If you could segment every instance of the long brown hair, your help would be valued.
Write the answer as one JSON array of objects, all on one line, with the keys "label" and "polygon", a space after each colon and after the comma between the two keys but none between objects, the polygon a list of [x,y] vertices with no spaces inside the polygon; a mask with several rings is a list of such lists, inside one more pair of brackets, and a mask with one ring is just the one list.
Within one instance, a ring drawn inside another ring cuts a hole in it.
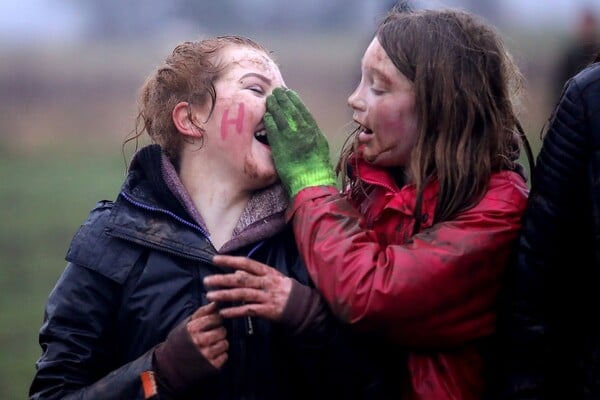
[{"label": "long brown hair", "polygon": [[[407,180],[416,186],[415,233],[420,229],[422,200],[425,186],[434,179],[440,183],[434,222],[444,221],[473,206],[483,197],[493,172],[504,169],[518,169],[516,162],[521,145],[526,142],[530,166],[534,160],[517,116],[514,100],[523,87],[522,76],[495,29],[475,15],[459,10],[426,10],[414,11],[393,9],[379,24],[376,36],[396,68],[414,84],[416,113],[418,117],[417,141],[411,155],[411,162],[404,172]],[[338,171],[343,171],[355,147],[348,141],[343,149]],[[357,183],[351,177],[344,185]]]},{"label": "long brown hair", "polygon": [[138,112],[134,131],[125,141],[124,145],[133,140],[137,140],[145,131],[149,135],[153,142],[160,144],[163,150],[175,164],[178,164],[179,153],[184,140],[183,135],[179,134],[172,120],[172,111],[177,103],[185,101],[191,104],[204,105],[207,101],[211,101],[211,113],[216,100],[216,92],[214,84],[222,74],[226,66],[221,63],[219,55],[223,49],[229,46],[245,46],[262,51],[270,56],[268,51],[262,46],[249,38],[230,35],[195,41],[188,41],[178,44],[162,65],[149,75],[141,88],[138,103]]}]

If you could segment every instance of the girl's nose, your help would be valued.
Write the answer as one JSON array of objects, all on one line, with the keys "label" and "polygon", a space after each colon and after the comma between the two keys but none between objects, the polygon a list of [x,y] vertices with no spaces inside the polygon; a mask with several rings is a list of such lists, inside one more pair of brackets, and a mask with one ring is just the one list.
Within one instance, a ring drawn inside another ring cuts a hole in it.
[{"label": "girl's nose", "polygon": [[366,107],[366,102],[359,97],[358,94],[358,89],[357,89],[349,96],[347,102],[349,107],[355,110],[364,111]]}]

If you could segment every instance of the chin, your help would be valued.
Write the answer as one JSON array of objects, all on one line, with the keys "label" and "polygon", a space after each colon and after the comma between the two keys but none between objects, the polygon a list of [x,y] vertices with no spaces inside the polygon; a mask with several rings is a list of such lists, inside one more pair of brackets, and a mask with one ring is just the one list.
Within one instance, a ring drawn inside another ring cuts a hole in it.
[{"label": "chin", "polygon": [[256,190],[264,189],[265,188],[272,185],[278,181],[278,176],[274,170],[273,172],[269,173],[261,174],[257,176],[254,178]]},{"label": "chin", "polygon": [[378,154],[363,154],[363,158],[369,163],[381,167],[394,167],[398,166],[398,161],[388,154],[376,153]]},{"label": "chin", "polygon": [[371,154],[363,152],[362,154],[362,158],[369,163],[376,164],[377,158],[377,154]]}]

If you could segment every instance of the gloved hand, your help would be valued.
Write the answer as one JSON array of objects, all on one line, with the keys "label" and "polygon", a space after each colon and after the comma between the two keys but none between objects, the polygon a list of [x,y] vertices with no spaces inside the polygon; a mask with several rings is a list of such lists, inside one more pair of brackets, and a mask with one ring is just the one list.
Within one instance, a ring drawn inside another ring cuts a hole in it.
[{"label": "gloved hand", "polygon": [[275,166],[282,182],[292,197],[305,187],[325,185],[336,185],[336,179],[329,157],[329,148],[328,143],[311,114],[295,92],[289,89],[275,88],[273,92],[267,99],[267,111],[263,118]]}]

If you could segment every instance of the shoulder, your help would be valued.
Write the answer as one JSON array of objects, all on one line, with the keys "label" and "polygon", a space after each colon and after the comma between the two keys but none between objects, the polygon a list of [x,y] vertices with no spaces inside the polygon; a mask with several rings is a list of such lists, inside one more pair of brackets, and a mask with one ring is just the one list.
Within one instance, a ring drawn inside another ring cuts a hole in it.
[{"label": "shoulder", "polygon": [[578,105],[582,103],[595,107],[596,109],[600,108],[600,62],[590,65],[571,78],[567,83],[562,98],[561,96],[560,105],[567,106],[571,103]]},{"label": "shoulder", "polygon": [[517,172],[506,170],[505,170],[492,174],[489,185],[488,190],[484,196],[484,200],[492,201],[496,204],[506,204],[507,206],[514,207],[520,211],[524,210],[529,194],[529,189],[523,177]]},{"label": "shoulder", "polygon": [[600,87],[600,62],[597,62],[586,67],[573,77],[573,83],[578,85],[581,89],[586,89],[590,87]]},{"label": "shoulder", "polygon": [[110,222],[111,214],[115,208],[112,201],[103,200],[97,203],[95,207],[90,213],[86,221],[79,227],[72,240],[66,255],[67,261],[95,271],[119,283],[123,283],[127,277],[130,268],[140,256],[143,251],[141,247],[113,237],[106,232]]},{"label": "shoulder", "polygon": [[[597,153],[600,146],[600,120],[600,63],[595,63],[586,68],[569,80],[561,97],[550,118],[550,123],[544,137],[543,145],[537,158],[534,176],[534,180],[545,180],[538,171],[542,171],[553,179],[563,180],[567,175],[569,179],[578,179],[582,177],[585,166],[593,152]],[[553,182],[548,182],[553,186]],[[570,183],[565,181],[568,186]]]},{"label": "shoulder", "polygon": [[113,201],[103,200],[96,204],[96,205],[90,212],[86,220],[79,228],[73,237],[69,251],[71,253],[79,247],[90,245],[90,239],[99,237],[107,226],[110,215],[114,205]]}]

